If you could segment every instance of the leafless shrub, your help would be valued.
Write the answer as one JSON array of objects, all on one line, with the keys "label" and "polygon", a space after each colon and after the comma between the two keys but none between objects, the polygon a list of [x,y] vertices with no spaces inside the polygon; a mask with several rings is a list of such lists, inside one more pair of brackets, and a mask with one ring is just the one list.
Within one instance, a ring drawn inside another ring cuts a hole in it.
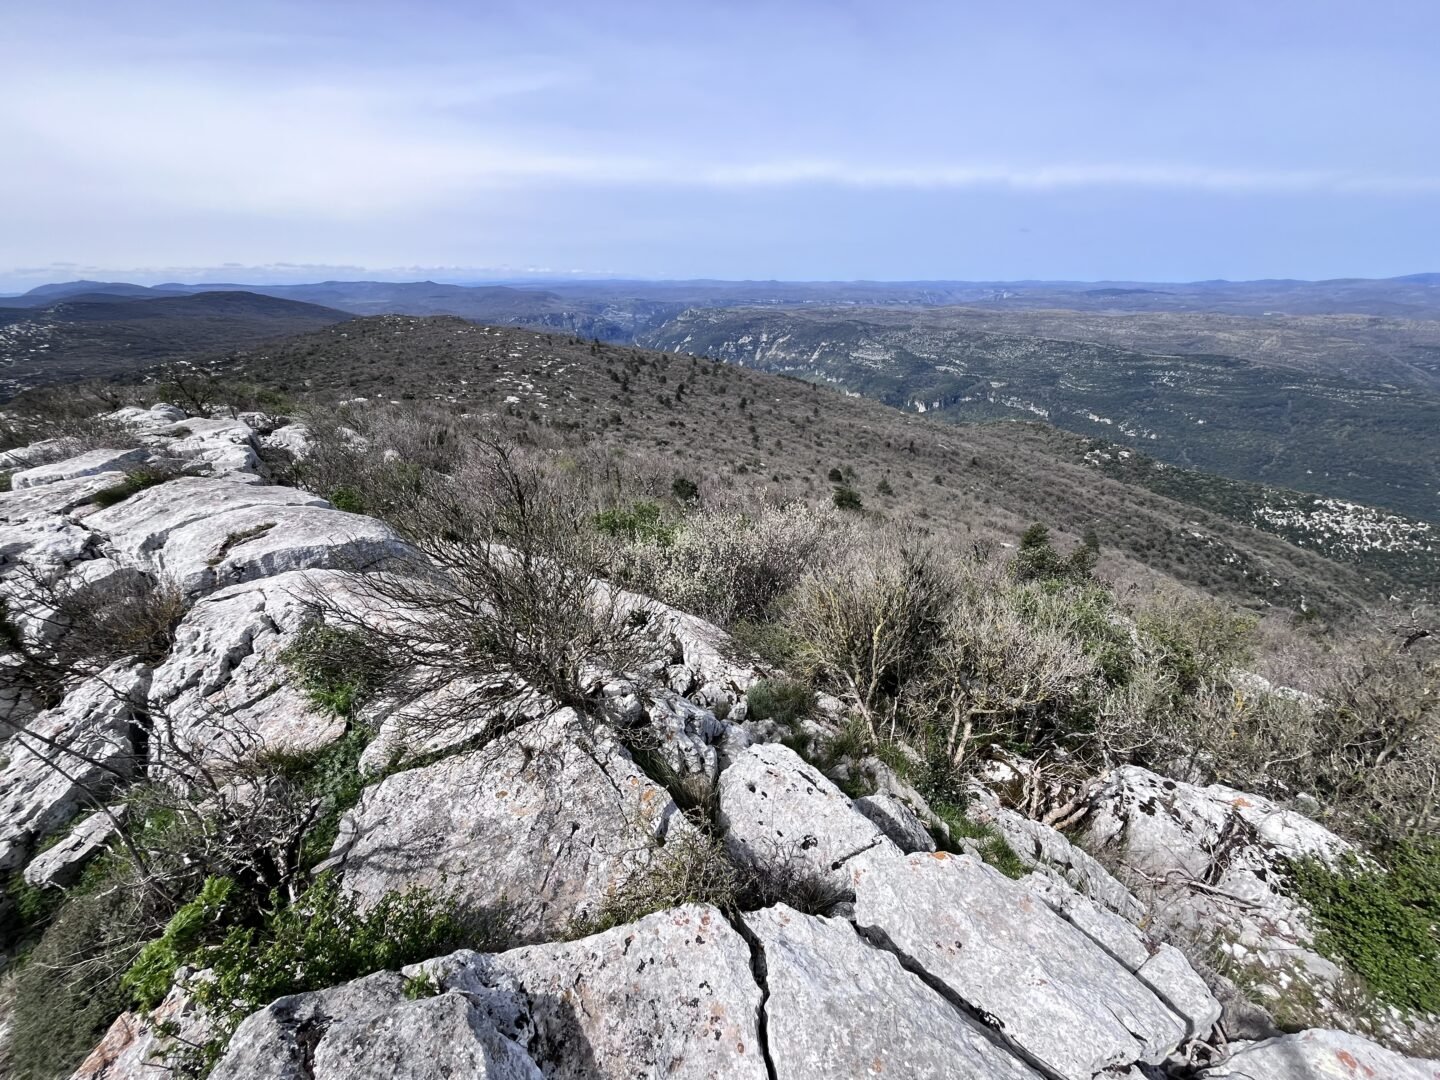
[{"label": "leafless shrub", "polygon": [[16,662],[0,667],[0,689],[13,688],[44,701],[55,701],[66,686],[81,678],[94,675],[125,657],[152,664],[164,656],[173,642],[174,630],[186,612],[186,597],[175,583],[134,570],[118,570],[95,582],[76,572],[60,576],[35,567],[22,565],[5,580],[0,603],[0,628]]},{"label": "leafless shrub", "polygon": [[[537,698],[556,707],[572,707],[583,717],[604,716],[610,705],[601,687],[608,678],[623,677],[639,684],[660,654],[645,609],[599,579],[605,561],[586,512],[541,464],[503,442],[478,442],[453,477],[424,477],[405,494],[404,510],[395,517],[418,552],[415,558],[394,560],[379,572],[353,575],[352,586],[361,603],[340,605],[315,597],[325,621],[361,632],[400,677],[396,690],[410,700],[425,698],[428,708],[414,723],[433,732],[464,726],[483,715],[498,729],[497,714],[519,713]],[[358,614],[356,610],[386,613],[381,621]]]},{"label": "leafless shrub", "polygon": [[663,532],[614,543],[611,570],[634,588],[674,606],[726,626],[738,619],[759,619],[770,615],[775,604],[835,545],[842,527],[837,515],[796,503],[781,507],[762,503],[757,509],[707,508],[694,511]]},{"label": "leafless shrub", "polygon": [[936,553],[911,538],[881,533],[869,542],[856,545],[842,559],[808,574],[798,587],[785,619],[797,638],[800,666],[812,679],[844,695],[864,717],[873,738],[885,730],[894,732],[901,699],[932,666],[953,599],[954,581]]},{"label": "leafless shrub", "polygon": [[960,769],[978,736],[983,742],[1036,747],[1074,735],[1072,717],[1095,690],[1096,666],[1079,639],[1053,612],[1023,613],[1012,586],[992,564],[970,562],[963,569],[926,673],[922,708],[915,711],[921,721],[934,729],[909,732],[918,744],[933,747],[943,738],[944,757],[954,769]]}]

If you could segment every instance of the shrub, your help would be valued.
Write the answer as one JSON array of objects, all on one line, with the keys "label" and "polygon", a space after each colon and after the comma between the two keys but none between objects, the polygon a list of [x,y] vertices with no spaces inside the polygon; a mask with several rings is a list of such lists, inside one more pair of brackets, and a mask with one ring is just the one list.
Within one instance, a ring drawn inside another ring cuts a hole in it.
[{"label": "shrub", "polygon": [[900,700],[921,673],[928,669],[941,636],[952,596],[952,581],[937,556],[913,537],[884,535],[868,546],[851,548],[842,562],[808,574],[798,587],[785,617],[798,642],[798,662],[814,681],[848,697],[862,714],[874,735],[883,712],[893,717]]},{"label": "shrub", "polygon": [[574,920],[568,931],[567,937],[580,938],[632,922],[649,914],[692,903],[709,904],[728,912],[738,909],[742,880],[740,871],[732,864],[720,840],[699,828],[677,829],[671,832],[664,844],[654,848],[649,862],[610,891],[594,914]]},{"label": "shrub", "polygon": [[698,485],[693,481],[685,477],[676,477],[672,483],[671,488],[672,497],[681,502],[692,502],[698,500],[699,494]]},{"label": "shrub", "polygon": [[195,997],[216,1019],[213,1035],[202,1052],[207,1066],[219,1058],[236,1026],[245,1016],[279,997],[329,987],[381,970],[394,969],[467,946],[485,949],[507,945],[508,930],[503,916],[464,918],[449,910],[440,899],[422,889],[387,894],[363,913],[332,875],[324,875],[292,904],[264,915],[258,926],[234,926],[215,944],[198,948],[187,962],[212,969],[213,978],[193,983]]},{"label": "shrub", "polygon": [[169,991],[176,971],[208,938],[214,936],[227,910],[226,905],[234,889],[234,882],[227,878],[210,877],[206,879],[198,895],[179,909],[167,924],[163,934],[143,947],[135,961],[121,979],[121,986],[140,1008],[148,1010],[156,1007]]},{"label": "shrub", "polygon": [[799,504],[781,508],[766,506],[754,514],[718,509],[701,509],[683,518],[667,544],[653,539],[627,544],[610,552],[611,572],[629,586],[688,612],[727,625],[738,619],[760,620],[769,617],[780,598],[789,591],[820,556],[831,533],[832,521]]},{"label": "shrub", "polygon": [[1020,540],[1019,549],[1012,563],[1012,572],[1018,581],[1057,580],[1088,581],[1098,557],[1098,548],[1083,543],[1068,556],[1062,556],[1053,547],[1047,526],[1037,523],[1027,528]]},{"label": "shrub", "polygon": [[594,517],[594,526],[601,534],[634,542],[643,542],[667,545],[674,539],[675,527],[664,521],[661,508],[656,502],[639,501],[626,508],[613,508],[602,511]]},{"label": "shrub", "polygon": [[340,486],[330,491],[326,497],[335,509],[345,512],[363,515],[366,511],[366,505],[363,496],[354,488],[347,486]]},{"label": "shrub", "polygon": [[174,478],[178,473],[166,469],[146,466],[126,472],[123,479],[96,492],[90,499],[91,503],[102,508],[110,507],[147,488],[155,486]]},{"label": "shrub", "polygon": [[772,720],[782,726],[788,727],[813,714],[815,706],[814,693],[803,683],[792,679],[782,678],[759,680],[747,693],[747,719]]},{"label": "shrub", "polygon": [[1347,855],[1334,869],[1318,859],[1301,860],[1290,866],[1294,892],[1310,909],[1319,928],[1315,944],[1333,958],[1342,960],[1362,977],[1377,996],[1393,1006],[1428,1014],[1440,1012],[1440,841],[1402,843],[1390,853],[1388,869],[1372,868]]},{"label": "shrub", "polygon": [[154,930],[149,902],[129,888],[114,887],[73,894],[32,952],[19,962],[14,981],[15,998],[9,1037],[10,1075],[14,1080],[48,1080],[68,1074],[97,1042],[114,1017],[126,1007],[128,996],[119,983],[143,940]]},{"label": "shrub", "polygon": [[304,834],[299,864],[308,871],[328,856],[338,834],[339,822],[343,814],[357,803],[367,783],[374,780],[360,773],[360,758],[374,736],[371,729],[353,725],[341,738],[321,748],[269,753],[259,763],[263,772],[272,773],[294,787],[300,799],[314,804],[313,823]]},{"label": "shrub", "polygon": [[859,492],[847,485],[843,485],[834,489],[832,497],[833,506],[842,511],[858,511],[863,509],[863,500]]},{"label": "shrub", "polygon": [[308,624],[278,658],[294,673],[312,706],[347,718],[386,683],[389,671],[382,648],[358,629],[330,626],[316,620]]}]

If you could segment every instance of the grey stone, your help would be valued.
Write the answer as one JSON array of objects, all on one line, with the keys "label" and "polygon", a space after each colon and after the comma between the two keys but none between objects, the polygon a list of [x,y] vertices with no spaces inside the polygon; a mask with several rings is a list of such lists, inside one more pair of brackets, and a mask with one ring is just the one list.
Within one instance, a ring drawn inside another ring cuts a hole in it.
[{"label": "grey stone", "polygon": [[233,482],[260,483],[256,436],[254,430],[241,419],[224,417],[209,418],[191,418],[183,420],[178,429],[189,433],[166,441],[166,453],[187,460],[193,470]]},{"label": "grey stone", "polygon": [[1148,915],[1145,905],[1090,854],[1073,844],[1058,830],[1003,806],[996,794],[982,787],[974,786],[966,806],[966,816],[972,821],[996,829],[1025,864],[1069,885],[1132,922],[1139,922]]},{"label": "grey stone", "polygon": [[311,437],[311,429],[303,423],[291,423],[277,429],[269,434],[262,436],[260,442],[266,448],[288,451],[296,460],[302,459],[308,454]]},{"label": "grey stone", "polygon": [[211,1072],[211,1080],[316,1080],[310,1068],[314,1048],[337,1018],[359,1025],[382,1017],[404,1002],[404,979],[396,972],[380,972],[338,987],[281,998],[243,1020],[230,1040],[226,1053]]},{"label": "grey stone", "polygon": [[[148,673],[145,668],[117,664],[71,690],[58,706],[34,716],[5,746],[8,759],[0,773],[0,872],[22,866],[34,845],[68,824],[86,803],[87,793],[103,794],[134,769],[133,748],[128,737],[136,700],[142,700]],[[61,771],[51,766],[51,760],[62,766]]]},{"label": "grey stone", "polygon": [[499,954],[456,953],[406,970],[406,974],[427,975],[443,990],[464,993],[487,1010],[498,1030],[526,1050],[550,1080],[628,1080],[637,1076],[677,1080],[766,1080],[767,1074],[759,1030],[761,991],[752,977],[750,948],[716,908],[689,904],[578,941],[531,946]]},{"label": "grey stone", "polygon": [[856,809],[883,831],[888,838],[904,853],[929,852],[936,850],[934,839],[930,832],[912,809],[898,797],[888,792],[883,791],[853,800]]},{"label": "grey stone", "polygon": [[143,448],[125,449],[96,449],[56,462],[16,472],[11,477],[12,488],[21,489],[45,485],[60,481],[101,474],[118,474],[112,480],[144,464],[151,456],[150,450]]},{"label": "grey stone", "polygon": [[203,1045],[211,1036],[211,1024],[204,1010],[197,1005],[183,986],[174,986],[158,1006],[147,1014],[126,1012],[117,1017],[101,1040],[76,1069],[70,1080],[152,1080],[177,1074],[171,1070],[172,1054],[180,1048]]},{"label": "grey stone", "polygon": [[1186,1021],[1188,1036],[1205,1038],[1221,1016],[1222,1006],[1179,949],[1148,936],[1132,923],[1066,885],[1039,873],[1033,873],[1021,882],[1100,946],[1153,991],[1169,1008]]},{"label": "grey stone", "polygon": [[782,905],[742,916],[763,953],[767,1041],[777,1080],[845,1080],[873,1074],[916,1080],[1037,1080],[1039,1075],[995,1043],[990,1034],[898,962],[894,955],[866,944],[847,921],[806,916]]},{"label": "grey stone", "polygon": [[1181,1044],[1187,1032],[1184,1023],[1101,947],[1055,913],[1041,898],[972,857],[939,852],[874,863],[857,875],[855,921],[860,930],[887,944],[981,1015],[1032,1061],[1066,1080],[1088,1080],[1103,1069],[1162,1061]]},{"label": "grey stone", "polygon": [[86,865],[105,848],[116,829],[116,822],[124,820],[125,808],[122,803],[108,808],[108,812],[97,811],[79,821],[61,841],[37,855],[27,865],[24,872],[24,880],[33,887],[68,887],[78,880]]},{"label": "grey stone", "polygon": [[383,1014],[362,1019],[338,1018],[325,1032],[314,1050],[312,1080],[483,1080],[543,1080],[543,1074],[523,1050],[496,1031],[482,1011],[462,995],[448,994],[397,1003]]},{"label": "grey stone", "polygon": [[1405,1057],[1351,1033],[1327,1029],[1313,1029],[1236,1048],[1228,1060],[1205,1070],[1201,1075],[1206,1080],[1440,1080],[1440,1061]]},{"label": "grey stone", "polygon": [[490,910],[505,908],[519,940],[557,937],[577,917],[593,914],[611,891],[648,861],[677,809],[670,795],[648,778],[617,744],[591,736],[571,710],[564,710],[481,749],[396,774],[366,789],[358,805],[344,816],[330,865],[341,869],[344,886],[366,904],[390,891],[420,884],[448,894],[461,906]]},{"label": "grey stone", "polygon": [[311,704],[280,660],[281,654],[314,615],[313,604],[322,596],[338,606],[357,606],[363,603],[348,575],[333,570],[291,572],[223,589],[196,600],[176,629],[170,654],[154,672],[148,696],[152,716],[165,721],[176,746],[214,761],[234,761],[260,749],[289,750],[316,748],[339,738],[345,727],[343,719]]},{"label": "grey stone", "polygon": [[207,478],[180,478],[142,491],[86,520],[89,528],[108,534],[110,547],[117,558],[167,578],[191,594],[301,569],[324,568],[363,570],[392,559],[414,557],[414,552],[387,526],[373,518],[337,512],[324,501],[289,488],[245,485]]},{"label": "grey stone", "polygon": [[786,746],[778,744],[757,744],[744,751],[719,777],[717,821],[725,831],[725,842],[733,857],[747,865],[793,874],[800,873],[848,893],[856,868],[874,858],[899,857],[902,853],[873,822],[857,810],[848,796]]},{"label": "grey stone", "polygon": [[1218,785],[1200,787],[1162,777],[1135,766],[1112,771],[1092,801],[1086,834],[1092,847],[1113,851],[1145,895],[1148,905],[1170,936],[1217,942],[1236,961],[1257,971],[1276,971],[1274,993],[1284,993],[1292,977],[1317,987],[1338,981],[1342,970],[1315,950],[1308,911],[1280,887],[1287,860],[1310,856],[1332,862],[1354,850],[1350,844],[1315,822],[1259,796]]}]

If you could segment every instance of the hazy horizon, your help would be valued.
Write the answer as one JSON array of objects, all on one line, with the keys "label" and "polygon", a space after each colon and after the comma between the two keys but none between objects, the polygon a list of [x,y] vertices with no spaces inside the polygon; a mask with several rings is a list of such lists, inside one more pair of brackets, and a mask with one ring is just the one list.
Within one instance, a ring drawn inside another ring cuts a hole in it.
[{"label": "hazy horizon", "polygon": [[530,272],[655,280],[1189,281],[1400,276],[1429,270],[1440,247],[1440,146],[1425,137],[1440,84],[1432,43],[1440,38],[1440,7],[1418,1],[1217,3],[1193,10],[1127,0],[1082,8],[1052,0],[1002,10],[923,1],[900,9],[867,1],[672,5],[630,0],[608,5],[327,2],[212,8],[161,0],[84,1],[10,11],[0,49],[0,196],[8,210],[0,237],[0,292],[77,277],[155,282],[514,277]]}]

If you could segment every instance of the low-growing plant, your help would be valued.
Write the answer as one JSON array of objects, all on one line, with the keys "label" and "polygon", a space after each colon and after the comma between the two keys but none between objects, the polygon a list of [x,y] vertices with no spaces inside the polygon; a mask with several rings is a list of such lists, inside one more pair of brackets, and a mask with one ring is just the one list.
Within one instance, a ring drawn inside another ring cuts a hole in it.
[{"label": "low-growing plant", "polygon": [[357,514],[362,514],[366,512],[366,504],[362,495],[354,488],[347,486],[340,486],[329,491],[326,497],[335,509],[345,512]]},{"label": "low-growing plant", "polygon": [[227,912],[227,903],[235,889],[234,882],[228,878],[211,877],[206,879],[199,893],[172,916],[162,935],[144,946],[133,964],[121,979],[121,986],[140,1008],[148,1010],[156,1007],[169,991],[176,971],[204,943],[215,936]]},{"label": "low-growing plant", "polygon": [[763,679],[754,684],[747,693],[747,719],[762,720],[771,720],[784,727],[791,727],[800,720],[810,717],[815,712],[815,697],[810,688],[800,681],[784,677]]},{"label": "low-growing plant", "polygon": [[279,660],[291,670],[314,707],[347,718],[386,683],[389,671],[383,650],[357,628],[329,626],[317,620],[309,623],[280,655]]},{"label": "low-growing plant", "polygon": [[180,474],[176,471],[152,466],[143,466],[125,473],[123,479],[98,491],[90,497],[90,502],[98,507],[105,508],[115,505],[143,490],[167,482]]},{"label": "low-growing plant", "polygon": [[162,938],[147,945],[123,981],[138,1006],[148,1009],[158,1002],[179,964],[208,968],[208,976],[190,983],[191,992],[212,1019],[210,1038],[203,1046],[178,1053],[182,1071],[201,1076],[219,1059],[236,1027],[246,1015],[279,997],[329,987],[381,970],[394,969],[463,947],[496,948],[508,944],[509,928],[504,914],[463,917],[438,896],[422,888],[388,894],[364,909],[327,873],[290,905],[272,895],[270,909],[253,913],[225,910],[233,886],[216,879],[207,880],[199,895],[179,911]]},{"label": "low-growing plant", "polygon": [[843,511],[859,511],[863,509],[863,499],[859,492],[847,485],[842,485],[835,488],[832,494],[832,502],[836,509]]},{"label": "low-growing plant", "polygon": [[676,527],[664,519],[663,511],[659,504],[648,501],[638,501],[627,507],[610,508],[595,515],[594,524],[597,531],[608,536],[634,542],[643,542],[667,545],[674,539]]},{"label": "low-growing plant", "polygon": [[1381,1000],[1400,1008],[1426,1014],[1440,1013],[1440,842],[1433,840],[1401,842],[1387,854],[1385,867],[1366,865],[1354,856],[1345,856],[1333,867],[1318,859],[1301,859],[1289,866],[1293,892],[1309,908],[1317,926],[1316,946],[1358,973]]}]

